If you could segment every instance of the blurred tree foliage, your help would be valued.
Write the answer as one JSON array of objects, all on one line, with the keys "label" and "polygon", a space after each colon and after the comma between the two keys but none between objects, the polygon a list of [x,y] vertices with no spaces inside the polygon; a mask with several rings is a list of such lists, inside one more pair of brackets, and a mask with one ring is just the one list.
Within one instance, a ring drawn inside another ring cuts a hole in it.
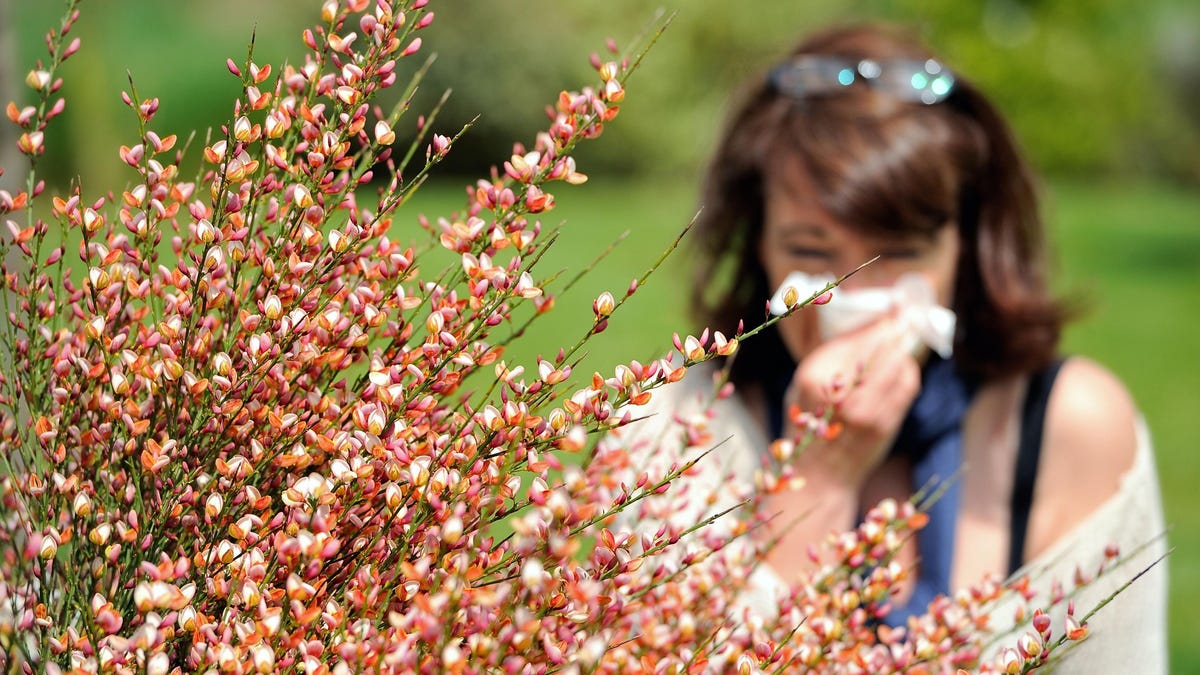
[{"label": "blurred tree foliage", "polygon": [[[893,21],[912,26],[959,71],[989,91],[1009,117],[1039,168],[1060,173],[1164,176],[1195,182],[1200,176],[1200,10],[1185,0],[1094,0],[1085,4],[1069,0],[865,0],[733,3],[726,0],[673,0],[679,13],[631,84],[626,113],[608,133],[615,137],[585,150],[583,170],[650,173],[691,181],[709,151],[736,84],[764,69],[804,33],[828,23],[867,20]],[[56,177],[98,173],[84,166],[116,166],[112,140],[132,137],[133,117],[121,107],[116,93],[127,86],[127,67],[143,97],[158,96],[165,102],[158,121],[166,132],[208,127],[225,119],[237,85],[221,63],[224,55],[242,61],[253,26],[260,63],[299,53],[292,42],[316,15],[317,2],[274,0],[163,3],[156,0],[110,0],[102,5],[85,5],[85,19],[79,25],[87,56],[67,64],[69,144],[51,148]],[[453,154],[450,169],[474,174],[508,155],[513,139],[528,139],[545,124],[543,107],[558,91],[593,79],[586,58],[611,36],[623,47],[654,19],[655,9],[643,0],[525,0],[503,3],[475,0],[435,2],[438,18],[424,36],[438,56],[414,107],[427,111],[446,88],[454,93],[434,126],[449,133],[479,115],[477,125]],[[20,73],[44,52],[40,35],[60,11],[57,2],[16,2],[12,8],[18,31]]]},{"label": "blurred tree foliage", "polygon": [[[1200,177],[1200,118],[1185,107],[1197,99],[1196,74],[1200,69],[1200,9],[1181,1],[1096,0],[1085,4],[1068,0],[872,0],[732,3],[725,0],[691,0],[677,3],[678,16],[631,85],[628,106],[633,110],[613,131],[623,139],[589,148],[607,167],[623,170],[663,167],[688,170],[704,160],[736,85],[760,72],[806,32],[831,22],[892,21],[911,26],[956,68],[995,97],[1040,168],[1058,172],[1151,173],[1195,180]],[[536,129],[538,112],[520,107],[553,87],[576,82],[585,65],[583,51],[599,47],[607,34],[624,39],[652,17],[643,0],[523,0],[520,20],[514,28],[499,32],[495,27],[513,24],[508,3],[458,0],[441,12],[455,15],[441,25],[447,36],[474,35],[469,51],[453,55],[454,67],[434,69],[438,82],[457,87],[454,120],[484,109],[488,128]],[[520,102],[507,111],[495,106],[498,96]],[[498,143],[514,134],[495,134]],[[433,40],[444,46],[454,40]]]},{"label": "blurred tree foliage", "polygon": [[[67,103],[64,115],[51,123],[43,172],[61,184],[83,175],[94,182],[84,186],[85,194],[123,186],[129,177],[117,154],[119,144],[133,145],[136,141],[136,120],[132,111],[121,103],[120,91],[130,91],[131,79],[140,98],[159,98],[163,104],[153,126],[160,134],[179,133],[181,146],[191,130],[199,131],[188,153],[191,167],[198,165],[205,131],[228,119],[240,84],[225,68],[226,56],[242,64],[253,37],[258,61],[264,64],[302,53],[297,44],[301,29],[317,16],[318,3],[305,3],[305,11],[294,11],[298,3],[287,0],[215,0],[164,3],[157,0],[110,0],[82,3],[83,17],[72,30],[83,42],[80,54],[66,63],[61,70]],[[55,0],[12,0],[8,10],[18,28],[17,65],[19,82],[38,59],[46,60],[45,30],[58,25],[66,3]],[[32,94],[22,87],[19,100],[32,101]],[[107,179],[109,184],[99,185],[94,181]]]}]

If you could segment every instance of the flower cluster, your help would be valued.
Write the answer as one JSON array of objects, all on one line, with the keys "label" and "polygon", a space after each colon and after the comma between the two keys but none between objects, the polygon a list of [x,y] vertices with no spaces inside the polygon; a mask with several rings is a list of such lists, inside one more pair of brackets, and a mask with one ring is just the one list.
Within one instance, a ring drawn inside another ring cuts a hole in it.
[{"label": "flower cluster", "polygon": [[[241,86],[229,118],[201,149],[205,163],[197,176],[183,176],[177,135],[155,127],[159,100],[124,92],[139,133],[117,153],[133,179],[115,199],[86,197],[82,185],[48,201],[36,170],[49,123],[64,108],[57,68],[81,46],[69,37],[79,11],[72,0],[62,24],[46,36],[51,58],[28,74],[37,103],[7,108],[31,167],[25,190],[0,193],[4,219],[4,357],[12,361],[0,371],[0,666],[6,672],[690,672],[723,665],[744,671],[857,666],[871,673],[977,664],[986,621],[981,607],[1001,593],[999,585],[936,604],[906,631],[876,628],[903,570],[890,556],[923,516],[910,505],[883,504],[855,532],[831,540],[832,561],[788,598],[775,619],[750,619],[736,609],[741,581],[762,551],[750,536],[755,511],[730,528],[707,528],[721,513],[684,528],[666,521],[654,531],[630,527],[621,513],[662,507],[659,499],[704,499],[671,490],[701,459],[683,461],[654,474],[637,468],[638,453],[603,432],[630,424],[657,387],[681,379],[689,365],[735,352],[745,335],[675,338],[675,358],[629,363],[582,381],[572,372],[577,351],[638,288],[598,297],[580,341],[527,370],[504,359],[505,345],[525,332],[513,309],[530,302],[533,321],[554,303],[534,267],[545,246],[537,215],[555,208],[550,185],[584,183],[571,152],[617,116],[630,61],[595,57],[597,85],[558,96],[548,128],[472,188],[466,208],[415,233],[397,231],[396,212],[458,138],[432,132],[435,115],[402,125],[404,105],[387,113],[374,103],[422,48],[420,33],[435,18],[424,0],[325,0],[297,67],[228,61]],[[1041,665],[1050,650],[1050,630],[1035,616],[1036,635],[1021,638],[1005,663]],[[690,421],[681,450],[706,442],[702,419]],[[429,273],[420,263],[448,249],[456,264]],[[1065,635],[1078,640],[1087,629],[1074,622]]]}]

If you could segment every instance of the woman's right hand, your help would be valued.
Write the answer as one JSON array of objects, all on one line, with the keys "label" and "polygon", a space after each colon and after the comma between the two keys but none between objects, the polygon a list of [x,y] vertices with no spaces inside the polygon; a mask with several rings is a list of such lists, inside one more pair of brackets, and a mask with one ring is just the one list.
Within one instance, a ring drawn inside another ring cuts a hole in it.
[{"label": "woman's right hand", "polygon": [[[830,488],[839,487],[856,495],[872,471],[881,464],[920,388],[920,367],[910,350],[910,344],[898,319],[889,315],[857,330],[824,342],[803,358],[794,375],[787,400],[803,410],[814,414],[833,406],[832,422],[840,425],[840,432],[832,439],[817,439],[810,443],[796,460],[797,472],[811,481],[820,481]],[[788,434],[797,431],[789,423]]]}]

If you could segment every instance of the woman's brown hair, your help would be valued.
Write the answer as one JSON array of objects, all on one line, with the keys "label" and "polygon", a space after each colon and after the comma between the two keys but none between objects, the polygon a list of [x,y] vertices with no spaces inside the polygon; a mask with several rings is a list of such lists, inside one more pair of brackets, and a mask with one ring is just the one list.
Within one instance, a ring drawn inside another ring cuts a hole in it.
[{"label": "woman's brown hair", "polygon": [[[771,291],[757,254],[764,219],[764,183],[767,175],[797,162],[817,186],[821,207],[844,224],[869,234],[931,235],[950,222],[958,227],[962,241],[953,308],[959,317],[954,356],[962,371],[984,379],[1033,371],[1053,360],[1066,311],[1046,288],[1043,232],[1032,176],[1003,118],[978,90],[956,72],[953,89],[945,100],[927,106],[858,83],[833,93],[798,97],[776,91],[765,75],[754,82],[733,111],[708,170],[702,193],[703,208],[692,239],[698,254],[692,304],[701,322],[731,334],[743,320],[750,326],[762,319]],[[791,54],[840,57],[852,61],[925,60],[933,57],[920,43],[896,29],[868,25],[832,29],[806,39]],[[775,376],[792,361],[776,332],[769,329],[756,346],[741,351],[732,368],[734,382],[752,382]]]}]

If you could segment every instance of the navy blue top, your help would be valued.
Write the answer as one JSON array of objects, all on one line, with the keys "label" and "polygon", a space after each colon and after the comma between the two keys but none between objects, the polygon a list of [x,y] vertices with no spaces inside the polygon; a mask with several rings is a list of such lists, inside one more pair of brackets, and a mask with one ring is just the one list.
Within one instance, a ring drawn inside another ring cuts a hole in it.
[{"label": "navy blue top", "polygon": [[903,423],[891,450],[892,454],[904,454],[912,459],[912,487],[925,497],[941,492],[925,509],[930,521],[915,534],[921,558],[915,585],[906,603],[894,606],[883,621],[891,625],[904,625],[910,615],[921,614],[936,596],[949,593],[957,522],[962,500],[962,483],[958,475],[962,465],[962,423],[977,388],[976,383],[960,374],[952,361],[932,355],[922,370],[922,387]]}]

